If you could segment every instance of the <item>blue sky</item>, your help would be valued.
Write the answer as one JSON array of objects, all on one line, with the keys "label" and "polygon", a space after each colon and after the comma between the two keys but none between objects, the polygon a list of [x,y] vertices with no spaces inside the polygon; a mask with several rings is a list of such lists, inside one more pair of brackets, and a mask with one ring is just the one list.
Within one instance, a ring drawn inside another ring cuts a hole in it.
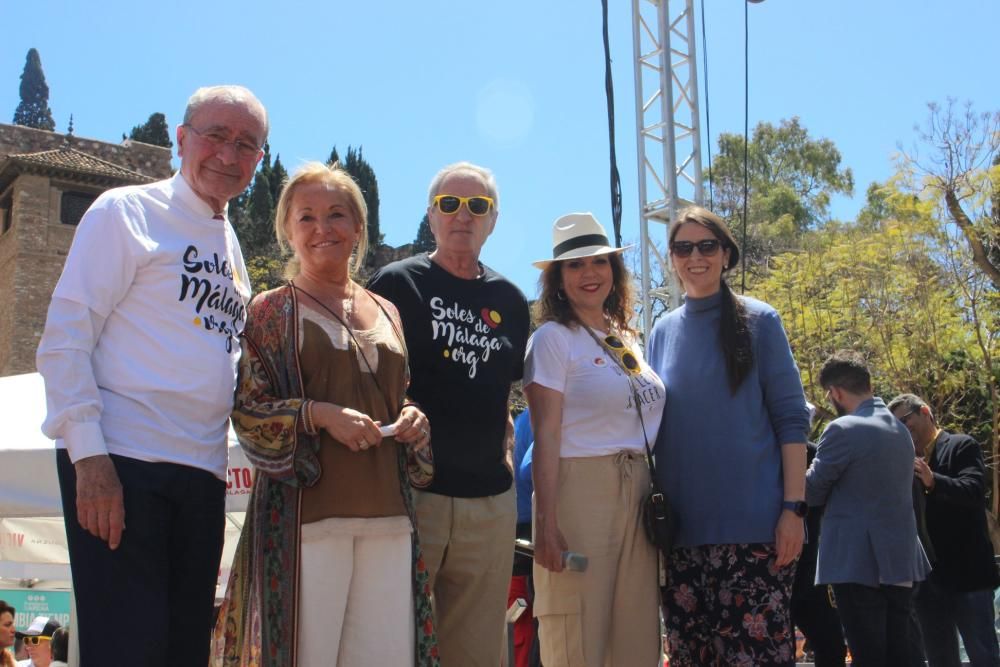
[{"label": "blue sky", "polygon": [[[26,52],[34,46],[41,54],[58,131],[65,131],[72,112],[77,135],[112,141],[159,110],[173,127],[180,119],[187,96],[199,85],[240,82],[254,90],[272,113],[271,147],[290,169],[306,160],[326,158],[333,146],[361,145],[380,182],[382,233],[395,246],[412,240],[425,206],[427,183],[442,165],[465,158],[494,169],[501,189],[501,216],[482,258],[534,297],[537,272],[529,262],[549,256],[551,221],[566,212],[590,210],[611,230],[600,0],[510,0],[494,3],[429,0],[422,2],[209,2],[137,3],[118,0],[84,3],[41,0],[1,5],[5,34],[0,46],[0,120],[10,122],[19,99],[18,86]],[[868,182],[890,177],[897,144],[912,145],[929,101],[971,100],[980,111],[1000,109],[994,30],[1000,23],[1000,4],[992,0],[897,0],[824,2],[769,0],[750,6],[750,124],[798,116],[814,137],[832,138],[856,176],[855,196],[834,201],[834,215],[851,220],[860,208]],[[712,133],[743,131],[743,1],[705,0]],[[624,238],[638,239],[638,202],[630,2],[610,0],[610,36],[615,84],[618,166],[622,176]]]}]

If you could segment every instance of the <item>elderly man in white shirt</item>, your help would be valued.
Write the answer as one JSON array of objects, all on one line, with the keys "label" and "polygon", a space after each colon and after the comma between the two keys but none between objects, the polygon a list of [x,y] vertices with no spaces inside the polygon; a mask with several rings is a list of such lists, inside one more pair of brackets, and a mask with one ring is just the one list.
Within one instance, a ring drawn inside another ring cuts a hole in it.
[{"label": "elderly man in white shirt", "polygon": [[216,579],[223,542],[228,426],[250,286],[238,241],[226,216],[228,201],[246,188],[261,157],[268,130],[267,111],[250,91],[237,85],[200,88],[190,99],[176,137],[182,169],[172,178],[147,185],[113,189],[100,196],[82,219],[52,299],[36,362],[46,384],[48,414],[42,430],[57,442],[57,460],[77,607],[81,665],[109,665],[108,640],[130,665],[207,665]]}]

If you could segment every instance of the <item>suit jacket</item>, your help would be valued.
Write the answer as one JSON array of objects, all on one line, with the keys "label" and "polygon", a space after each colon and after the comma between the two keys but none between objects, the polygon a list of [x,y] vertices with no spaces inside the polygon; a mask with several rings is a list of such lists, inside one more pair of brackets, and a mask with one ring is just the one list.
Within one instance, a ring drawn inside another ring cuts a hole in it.
[{"label": "suit jacket", "polygon": [[931,579],[942,586],[961,592],[995,588],[1000,583],[986,523],[985,506],[985,468],[980,444],[969,436],[942,431],[936,440],[929,463],[934,475],[934,487],[926,496],[926,520],[929,535],[935,550],[936,559]]},{"label": "suit jacket", "polygon": [[806,500],[811,505],[825,505],[817,565],[816,584],[854,583],[872,586],[922,581],[930,570],[930,565],[918,540],[913,505],[913,474],[914,448],[908,431],[888,410],[881,398],[874,397],[861,403],[852,414],[836,419],[827,426],[819,441],[816,457],[806,474]]}]

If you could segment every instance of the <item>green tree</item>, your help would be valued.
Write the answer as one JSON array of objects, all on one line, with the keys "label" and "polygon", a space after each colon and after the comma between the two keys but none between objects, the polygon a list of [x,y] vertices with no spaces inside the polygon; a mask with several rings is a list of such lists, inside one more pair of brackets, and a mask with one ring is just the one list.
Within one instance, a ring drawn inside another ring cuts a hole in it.
[{"label": "green tree", "polygon": [[931,150],[923,157],[918,149],[903,154],[902,169],[915,177],[911,182],[911,191],[937,199],[943,208],[949,221],[960,230],[976,264],[990,279],[996,288],[1000,290],[1000,112],[975,113],[970,102],[958,109],[954,100],[949,99],[944,107],[929,103],[929,119],[920,134],[921,142]]},{"label": "green tree", "polygon": [[[798,118],[780,121],[778,126],[765,122],[758,124],[750,139],[748,155],[748,185],[749,193],[746,247],[744,251],[750,272],[762,270],[770,256],[796,247],[803,232],[829,219],[829,205],[832,194],[853,194],[853,176],[850,168],[841,168],[841,154],[830,139],[813,139]],[[724,133],[718,139],[719,153],[711,168],[715,211],[730,223],[738,239],[742,239],[741,223],[744,199],[744,136]],[[705,171],[706,186],[709,174]]]},{"label": "green tree", "polygon": [[934,208],[940,233],[948,245],[941,259],[949,267],[958,302],[962,304],[967,321],[975,333],[976,351],[970,358],[983,369],[989,379],[983,413],[991,415],[991,422],[984,431],[990,443],[987,460],[991,462],[993,495],[990,506],[994,516],[1000,515],[1000,425],[1000,360],[997,355],[1000,342],[1000,112],[975,112],[971,103],[960,105],[949,99],[944,106],[930,103],[927,122],[919,132],[920,145],[902,153],[896,179],[900,189],[913,199]]},{"label": "green tree", "polygon": [[264,153],[257,172],[247,194],[238,230],[244,250],[249,256],[270,255],[275,242],[273,227],[274,213],[276,202],[272,192],[272,176],[274,172],[271,163],[269,144],[265,144]]},{"label": "green tree", "polygon": [[433,251],[436,247],[436,242],[434,237],[430,228],[428,215],[426,213],[419,224],[417,234],[413,242],[413,250],[414,254]]},{"label": "green tree", "polygon": [[[822,410],[828,410],[818,384],[818,372],[826,356],[835,349],[850,348],[863,352],[869,360],[877,393],[889,397],[908,390],[923,395],[934,404],[936,414],[952,414],[951,406],[962,405],[971,387],[987,387],[989,381],[979,365],[955,361],[976,357],[975,334],[966,319],[962,304],[946,268],[938,260],[945,249],[932,216],[925,215],[917,217],[900,216],[881,221],[875,229],[856,224],[831,223],[804,236],[801,249],[772,257],[772,272],[754,284],[751,293],[774,305],[781,314],[799,366],[807,395]],[[970,432],[981,425],[961,424]]]},{"label": "green tree", "polygon": [[36,49],[32,48],[27,52],[26,62],[21,76],[20,91],[20,102],[16,109],[13,120],[13,124],[51,131],[55,130],[55,123],[48,105],[49,91],[45,78],[39,54]]},{"label": "green tree", "polygon": [[280,196],[281,192],[289,176],[287,171],[281,162],[280,155],[276,155],[274,163],[271,167],[268,177],[270,188],[271,197],[276,207]]},{"label": "green tree", "polygon": [[380,231],[379,212],[379,195],[377,178],[373,169],[363,156],[362,147],[354,148],[348,146],[346,156],[342,161],[335,145],[331,152],[328,164],[340,163],[343,168],[355,179],[363,194],[368,211],[368,223],[367,227],[369,252],[365,262],[366,266],[371,266],[375,256],[375,249],[384,242],[384,237]]},{"label": "green tree", "polygon": [[171,148],[173,144],[170,138],[168,127],[164,113],[157,112],[150,115],[149,119],[144,124],[135,126],[132,129],[129,136],[130,139],[153,145]]}]

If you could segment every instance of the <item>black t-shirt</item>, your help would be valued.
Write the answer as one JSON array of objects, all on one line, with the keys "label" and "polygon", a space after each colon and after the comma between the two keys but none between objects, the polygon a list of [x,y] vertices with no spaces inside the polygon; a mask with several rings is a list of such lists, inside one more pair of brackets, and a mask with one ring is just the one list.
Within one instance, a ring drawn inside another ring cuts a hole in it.
[{"label": "black t-shirt", "polygon": [[431,422],[435,477],[429,491],[455,497],[483,497],[500,494],[510,488],[513,479],[504,462],[503,441],[508,418],[508,400],[511,383],[521,379],[529,325],[528,304],[523,294],[514,284],[484,265],[481,277],[472,280],[456,277],[430,260],[426,253],[387,265],[373,276],[367,288],[393,302],[400,312],[410,359],[411,382],[407,395],[419,404]]}]

